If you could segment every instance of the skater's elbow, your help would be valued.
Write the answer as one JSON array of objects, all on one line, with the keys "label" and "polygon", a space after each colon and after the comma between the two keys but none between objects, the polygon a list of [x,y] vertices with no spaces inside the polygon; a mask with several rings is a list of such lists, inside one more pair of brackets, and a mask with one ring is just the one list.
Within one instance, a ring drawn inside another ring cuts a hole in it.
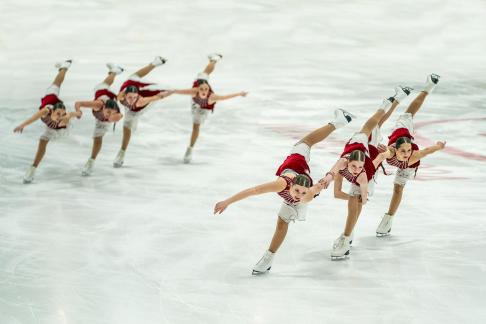
[{"label": "skater's elbow", "polygon": [[340,191],[334,191],[334,198],[339,199],[347,199],[347,195],[344,192]]}]

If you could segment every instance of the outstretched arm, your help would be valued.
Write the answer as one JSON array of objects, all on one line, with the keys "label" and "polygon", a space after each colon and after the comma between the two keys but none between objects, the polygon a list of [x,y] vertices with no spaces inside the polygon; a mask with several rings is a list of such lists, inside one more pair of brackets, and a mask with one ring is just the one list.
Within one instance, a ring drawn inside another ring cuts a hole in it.
[{"label": "outstretched arm", "polygon": [[75,110],[80,114],[78,118],[80,118],[82,114],[81,109],[82,108],[87,108],[95,110],[98,110],[102,108],[103,106],[103,102],[100,100],[95,100],[93,101],[79,101],[75,102]]},{"label": "outstretched arm", "polygon": [[195,96],[197,92],[197,90],[196,88],[192,88],[190,89],[186,89],[172,90],[174,94],[188,95]]},{"label": "outstretched arm", "polygon": [[155,101],[165,98],[173,94],[175,92],[172,90],[168,90],[170,91],[162,91],[159,93],[153,96],[149,97],[143,97],[137,102],[137,106],[144,106]]},{"label": "outstretched arm", "polygon": [[241,92],[225,95],[219,95],[213,94],[209,97],[209,101],[212,103],[219,101],[225,100],[233,98],[240,96],[245,97],[248,93],[249,92],[242,91]]},{"label": "outstretched arm", "polygon": [[386,159],[388,159],[394,156],[395,152],[395,148],[391,146],[387,146],[380,144],[379,146],[378,144],[378,149],[380,152],[374,160],[373,159],[373,164],[375,169]]},{"label": "outstretched arm", "polygon": [[287,185],[286,181],[282,178],[280,176],[277,180],[246,189],[242,191],[223,201],[217,203],[214,208],[214,214],[221,214],[229,205],[233,203],[247,198],[251,196],[258,195],[270,192],[279,192],[285,189]]},{"label": "outstretched arm", "polygon": [[344,192],[342,190],[343,176],[338,173],[335,178],[334,187],[334,196],[336,199],[349,200],[350,196]]},{"label": "outstretched arm", "polygon": [[62,118],[60,123],[61,125],[65,125],[67,126],[72,118],[76,117],[80,118],[81,116],[81,111],[76,111],[74,112],[69,112],[63,117]]},{"label": "outstretched arm", "polygon": [[409,161],[409,165],[415,164],[417,162],[428,155],[432,154],[438,151],[443,149],[445,147],[446,143],[445,141],[439,141],[434,145],[418,151],[415,151],[412,155]]},{"label": "outstretched arm", "polygon": [[345,158],[340,158],[331,169],[329,172],[327,172],[325,177],[320,180],[319,181],[324,188],[324,189],[328,187],[329,185],[339,173],[340,170],[344,169],[347,165],[347,159]]},{"label": "outstretched arm", "polygon": [[309,188],[308,192],[306,194],[301,200],[302,203],[307,203],[313,200],[324,188],[323,184],[319,182],[318,183]]},{"label": "outstretched arm", "polygon": [[44,116],[48,113],[48,109],[49,108],[45,107],[44,108],[38,111],[28,119],[19,125],[14,129],[14,132],[17,132],[22,133],[24,128]]}]

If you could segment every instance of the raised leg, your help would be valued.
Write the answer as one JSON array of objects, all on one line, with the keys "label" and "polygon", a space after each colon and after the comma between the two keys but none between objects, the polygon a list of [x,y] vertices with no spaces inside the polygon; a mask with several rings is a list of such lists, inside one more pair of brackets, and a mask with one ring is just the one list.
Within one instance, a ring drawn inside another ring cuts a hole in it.
[{"label": "raised leg", "polygon": [[156,66],[151,63],[146,66],[142,68],[136,72],[134,73],[141,78],[145,76],[151,72]]},{"label": "raised leg", "polygon": [[383,109],[378,109],[376,113],[370,118],[367,121],[363,126],[360,132],[365,133],[368,137],[372,132],[372,131],[379,123],[385,115],[385,110]]},{"label": "raised leg", "polygon": [[303,142],[310,146],[310,147],[317,143],[318,143],[322,141],[327,137],[336,129],[334,125],[330,124],[326,125],[313,131],[304,137],[300,142]]},{"label": "raised leg", "polygon": [[271,242],[270,246],[268,250],[273,253],[274,253],[278,250],[285,238],[288,230],[288,224],[279,217],[278,218],[277,223],[274,235]]},{"label": "raised leg", "polygon": [[117,74],[113,72],[109,72],[107,76],[103,81],[103,83],[104,83],[110,86],[112,85],[115,79],[116,75]]},{"label": "raised leg", "polygon": [[210,74],[214,71],[216,63],[218,62],[214,61],[210,61],[206,67],[205,68],[203,72],[209,75]]},{"label": "raised leg", "polygon": [[39,141],[38,148],[36,154],[35,159],[33,163],[33,166],[37,168],[44,156],[46,151],[47,143],[48,145],[48,140],[40,139]]},{"label": "raised leg", "polygon": [[67,68],[63,68],[59,69],[58,73],[55,78],[53,82],[53,84],[59,87],[60,87],[64,80],[66,72],[67,72]]},{"label": "raised leg", "polygon": [[406,111],[406,113],[411,113],[413,117],[418,111],[419,110],[428,94],[427,92],[423,91],[422,90],[417,96],[410,104]]},{"label": "raised leg", "polygon": [[396,108],[399,104],[400,103],[396,100],[395,100],[390,108],[381,119],[378,124],[379,127],[381,127],[389,118],[393,113]]}]

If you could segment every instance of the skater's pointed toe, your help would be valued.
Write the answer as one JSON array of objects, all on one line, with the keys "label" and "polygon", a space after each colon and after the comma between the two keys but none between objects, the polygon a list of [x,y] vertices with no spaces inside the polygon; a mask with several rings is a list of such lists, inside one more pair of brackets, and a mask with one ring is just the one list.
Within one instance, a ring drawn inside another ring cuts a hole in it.
[{"label": "skater's pointed toe", "polygon": [[222,54],[218,53],[212,53],[208,55],[208,59],[213,62],[218,62],[223,58]]},{"label": "skater's pointed toe", "polygon": [[152,62],[151,63],[152,65],[157,66],[164,65],[167,61],[167,59],[161,56],[156,56]]},{"label": "skater's pointed toe", "polygon": [[352,120],[356,118],[356,116],[345,110],[339,108],[334,111],[334,120],[330,123],[334,125],[336,129],[343,127],[351,122],[352,122]]}]

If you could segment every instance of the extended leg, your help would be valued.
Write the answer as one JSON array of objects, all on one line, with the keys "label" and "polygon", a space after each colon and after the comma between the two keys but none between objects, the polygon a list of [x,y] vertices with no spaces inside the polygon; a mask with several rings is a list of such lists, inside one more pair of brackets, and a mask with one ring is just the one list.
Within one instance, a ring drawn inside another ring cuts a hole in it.
[{"label": "extended leg", "polygon": [[371,116],[363,126],[361,130],[360,131],[361,133],[365,133],[368,137],[371,134],[373,129],[375,128],[385,115],[385,110],[383,109],[378,109],[373,116]]},{"label": "extended leg", "polygon": [[216,63],[217,63],[217,62],[213,60],[208,63],[208,64],[205,68],[203,72],[209,75],[210,74],[214,71]]},{"label": "extended leg", "polygon": [[55,78],[53,82],[53,84],[59,87],[60,87],[64,80],[66,72],[67,72],[67,68],[63,68],[59,69],[58,73]]},{"label": "extended leg", "polygon": [[111,86],[113,83],[115,79],[116,75],[117,74],[113,72],[109,72],[107,77],[104,79],[103,83],[108,84],[106,85]]},{"label": "extended leg", "polygon": [[395,100],[390,108],[381,119],[378,125],[380,127],[386,122],[393,113],[398,105],[399,105],[399,102],[396,100]]},{"label": "extended leg", "polygon": [[146,66],[138,70],[138,71],[134,73],[141,78],[145,76],[151,72],[156,66],[153,64],[151,63]]},{"label": "extended leg", "polygon": [[417,96],[411,103],[408,108],[407,107],[406,113],[411,113],[413,117],[418,111],[421,107],[424,101],[428,94],[427,92],[423,91],[417,95]]},{"label": "extended leg", "polygon": [[318,143],[322,141],[327,137],[336,129],[334,125],[330,124],[326,125],[313,131],[304,137],[300,142],[303,142],[310,146],[310,147],[317,143]]}]

